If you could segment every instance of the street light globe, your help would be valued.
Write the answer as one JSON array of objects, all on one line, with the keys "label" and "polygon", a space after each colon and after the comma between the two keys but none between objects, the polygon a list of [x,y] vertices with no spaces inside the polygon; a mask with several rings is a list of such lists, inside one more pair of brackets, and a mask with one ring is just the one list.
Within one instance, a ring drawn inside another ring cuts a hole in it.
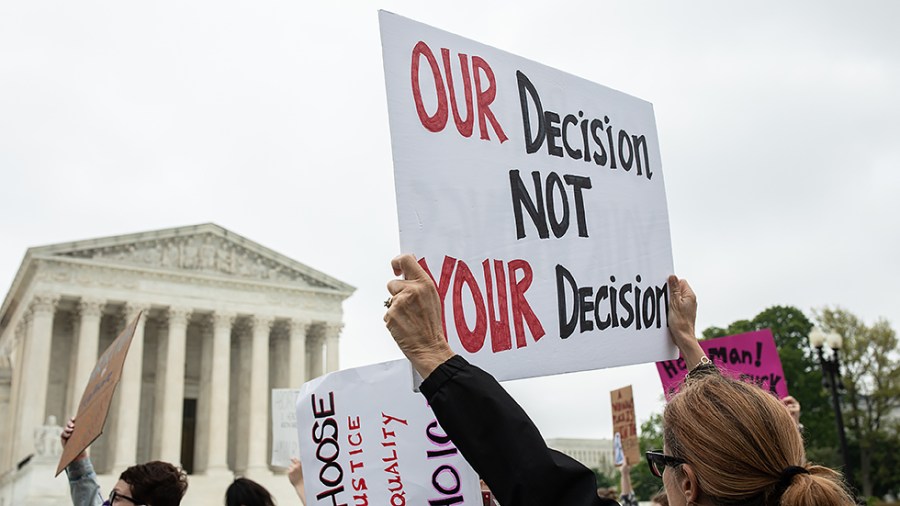
[{"label": "street light globe", "polygon": [[840,350],[842,346],[842,337],[839,333],[835,332],[830,332],[827,337],[828,346],[834,350]]},{"label": "street light globe", "polygon": [[826,336],[822,330],[818,327],[814,327],[810,333],[808,337],[811,345],[816,348],[822,348],[826,340]]}]

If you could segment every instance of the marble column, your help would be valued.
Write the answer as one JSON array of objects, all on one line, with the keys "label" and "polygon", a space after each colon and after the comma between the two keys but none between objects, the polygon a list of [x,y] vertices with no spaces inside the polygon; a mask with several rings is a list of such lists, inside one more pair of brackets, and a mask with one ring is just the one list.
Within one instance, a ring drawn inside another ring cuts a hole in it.
[{"label": "marble column", "polygon": [[282,388],[289,388],[290,384],[290,327],[289,322],[280,322],[276,321],[273,325],[270,335],[269,356],[269,384],[271,389]]},{"label": "marble column", "polygon": [[164,430],[163,418],[159,415],[165,395],[165,379],[167,368],[168,333],[169,329],[167,316],[164,315],[154,320],[156,333],[156,355],[155,359],[156,365],[154,375],[154,396],[153,411],[157,416],[154,416],[152,422],[151,457],[155,460],[159,460],[161,454],[162,434]]},{"label": "marble column", "polygon": [[250,379],[252,367],[252,326],[245,317],[236,321],[237,346],[232,348],[232,353],[237,352],[237,360],[233,360],[231,365],[235,372],[231,375],[230,390],[231,398],[230,409],[234,408],[234,415],[230,414],[229,425],[231,435],[229,441],[230,448],[233,452],[234,463],[232,467],[236,474],[245,475],[247,470],[248,462],[248,448],[249,442],[248,433],[250,401]]},{"label": "marble column", "polygon": [[43,425],[46,408],[47,392],[50,364],[54,312],[59,298],[48,294],[35,294],[29,309],[30,313],[26,320],[26,337],[25,355],[22,362],[24,366],[20,390],[21,413],[16,442],[19,446],[12,458],[20,459],[33,452],[34,430]]},{"label": "marble column", "polygon": [[308,342],[309,357],[308,366],[310,379],[316,378],[324,374],[323,349],[325,337],[324,328],[320,323],[312,327]]},{"label": "marble column", "polygon": [[[13,365],[11,383],[10,412],[23,414],[22,408],[23,380],[25,376],[24,366],[25,348],[27,337],[27,330],[30,325],[30,313],[26,312],[18,321],[15,330],[13,343],[10,358],[11,365]],[[0,442],[0,448],[2,448],[2,455],[0,455],[0,469],[11,469],[18,461],[15,454],[18,450],[17,439],[22,421],[21,417],[8,417],[7,433]],[[24,447],[23,451],[28,450]]]},{"label": "marble column", "polygon": [[[138,439],[144,341],[144,333],[146,318],[146,314],[138,321],[124,365],[117,391],[118,403],[113,405],[117,408],[113,437],[112,473],[118,473],[135,464],[136,458]],[[122,329],[126,328],[140,313],[148,310],[150,306],[128,303],[125,308],[125,321]]]},{"label": "marble column", "polygon": [[160,435],[160,460],[174,464],[181,464],[181,452],[184,396],[184,385],[187,327],[191,313],[189,309],[173,307],[168,310],[168,334],[166,350],[166,366],[165,375],[162,379],[164,387],[158,415],[162,421],[162,429]]},{"label": "marble column", "polygon": [[305,358],[304,362],[306,371],[305,370],[304,382],[313,379],[312,372],[313,363],[312,358],[312,348],[315,342],[315,336],[309,336],[307,340],[307,344],[305,348]]},{"label": "marble column", "polygon": [[98,359],[99,351],[99,342],[101,315],[105,302],[98,299],[82,298],[78,305],[79,319],[77,345],[69,389],[69,395],[66,412],[67,416],[74,416],[77,411],[82,395]]},{"label": "marble column", "polygon": [[[14,380],[14,370],[12,365],[14,358],[16,337],[13,336],[12,343],[8,342],[6,347],[0,347],[0,356],[6,357],[8,361],[4,364],[0,364],[0,413],[11,414],[15,412],[15,397],[13,393],[12,386]],[[0,416],[0,469],[10,469],[12,466],[8,464],[9,457],[10,445],[14,439],[13,426],[13,416]]]},{"label": "marble column", "polygon": [[251,317],[252,332],[251,353],[250,388],[247,431],[248,442],[247,475],[251,477],[269,474],[268,463],[269,404],[270,392],[268,387],[269,375],[269,335],[274,320],[270,317],[262,316]]},{"label": "marble column", "polygon": [[[212,386],[211,382],[212,364],[212,351],[214,335],[214,319],[212,314],[205,314],[193,319],[199,320],[200,342],[199,373],[197,387],[195,428],[194,433],[193,460],[192,474],[206,474],[208,466],[209,443],[212,435],[208,429],[210,425],[210,398]],[[189,375],[190,367],[197,367],[195,362],[185,370],[186,382]]]},{"label": "marble column", "polygon": [[291,320],[289,331],[289,379],[288,384],[289,388],[299,388],[306,380],[306,365],[308,358],[308,354],[306,348],[306,335],[310,325],[310,321],[296,320]]},{"label": "marble column", "polygon": [[337,371],[339,368],[339,336],[343,325],[339,323],[330,323],[325,326],[325,361],[326,373]]},{"label": "marble column", "polygon": [[236,315],[232,313],[217,312],[213,316],[213,334],[211,352],[211,372],[208,386],[209,392],[209,407],[208,426],[205,430],[209,433],[206,475],[229,473],[227,458],[229,426],[229,405],[230,383],[229,374],[230,370],[231,334]]}]

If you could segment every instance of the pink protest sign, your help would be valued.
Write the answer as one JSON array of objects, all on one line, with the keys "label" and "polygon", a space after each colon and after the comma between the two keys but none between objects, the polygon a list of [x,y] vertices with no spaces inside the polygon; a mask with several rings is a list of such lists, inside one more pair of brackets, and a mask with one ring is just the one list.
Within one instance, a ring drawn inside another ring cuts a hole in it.
[{"label": "pink protest sign", "polygon": [[[724,373],[739,379],[756,384],[781,398],[789,394],[780,360],[770,328],[757,331],[701,341],[700,345],[712,362]],[[680,358],[676,360],[661,361],[656,364],[667,400],[677,392],[687,372],[684,360]]]}]

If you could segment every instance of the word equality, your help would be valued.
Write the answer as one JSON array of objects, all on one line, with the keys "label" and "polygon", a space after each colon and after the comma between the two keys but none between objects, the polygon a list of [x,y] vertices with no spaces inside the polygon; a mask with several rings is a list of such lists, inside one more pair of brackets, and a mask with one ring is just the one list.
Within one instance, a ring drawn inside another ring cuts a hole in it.
[{"label": "word equality", "polygon": [[407,420],[402,419],[388,415],[382,411],[382,447],[390,449],[390,453],[385,455],[381,460],[385,464],[384,471],[386,478],[387,490],[391,493],[390,506],[405,506],[406,502],[405,495],[406,495],[399,466],[399,456],[396,448],[398,439],[397,428],[393,430],[388,430],[388,426],[394,427],[389,424],[396,422],[400,428],[408,425]]}]

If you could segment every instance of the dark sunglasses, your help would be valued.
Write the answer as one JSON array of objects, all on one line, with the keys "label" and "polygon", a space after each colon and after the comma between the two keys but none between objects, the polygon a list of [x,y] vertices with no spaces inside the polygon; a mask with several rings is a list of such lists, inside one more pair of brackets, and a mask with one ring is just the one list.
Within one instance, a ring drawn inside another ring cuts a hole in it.
[{"label": "dark sunglasses", "polygon": [[666,466],[674,468],[680,465],[688,463],[685,460],[674,456],[665,455],[662,450],[652,450],[646,452],[646,458],[652,474],[657,477],[661,478],[664,470]]},{"label": "dark sunglasses", "polygon": [[140,504],[136,500],[132,498],[119,493],[115,490],[112,490],[107,500],[103,504],[102,506],[112,506],[116,501],[118,499],[124,500],[136,505]]}]

